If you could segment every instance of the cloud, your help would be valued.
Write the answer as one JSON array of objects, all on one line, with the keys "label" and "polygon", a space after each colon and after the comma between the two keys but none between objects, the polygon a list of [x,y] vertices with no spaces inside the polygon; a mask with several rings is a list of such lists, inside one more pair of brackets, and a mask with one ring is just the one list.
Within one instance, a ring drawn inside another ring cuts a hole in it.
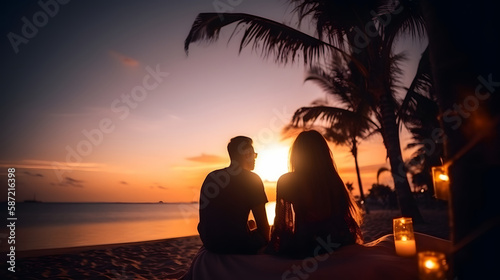
[{"label": "cloud", "polygon": [[110,168],[100,163],[78,162],[73,163],[71,162],[58,162],[54,161],[38,160],[26,159],[21,161],[13,162],[4,162],[0,161],[0,167],[8,167],[6,168],[14,167],[17,169],[29,169],[52,170],[58,170],[81,171],[96,171],[109,170]]},{"label": "cloud", "polygon": [[152,183],[154,184],[149,187],[152,189],[157,188],[163,190],[167,190],[170,188],[166,187],[165,187],[157,183]]},{"label": "cloud", "polygon": [[128,185],[128,183],[124,181],[120,181],[119,183],[124,185]]},{"label": "cloud", "polygon": [[115,51],[112,50],[109,52],[112,57],[118,61],[123,65],[127,67],[136,67],[140,64],[138,60],[132,58],[124,55]]},{"label": "cloud", "polygon": [[29,176],[38,177],[44,177],[42,174],[38,173],[32,173],[28,171],[26,171],[23,173]]},{"label": "cloud", "polygon": [[181,120],[181,118],[179,116],[171,114],[170,115],[169,113],[168,118],[175,120]]},{"label": "cloud", "polygon": [[83,182],[85,181],[76,179],[69,177],[64,177],[62,181],[59,183],[58,184],[52,183],[52,185],[66,187],[75,187],[82,188],[85,186],[81,183],[85,183]]},{"label": "cloud", "polygon": [[186,158],[187,160],[196,162],[207,163],[226,163],[227,161],[227,159],[226,158],[215,155],[211,155],[202,153],[202,154],[198,156],[190,157]]}]

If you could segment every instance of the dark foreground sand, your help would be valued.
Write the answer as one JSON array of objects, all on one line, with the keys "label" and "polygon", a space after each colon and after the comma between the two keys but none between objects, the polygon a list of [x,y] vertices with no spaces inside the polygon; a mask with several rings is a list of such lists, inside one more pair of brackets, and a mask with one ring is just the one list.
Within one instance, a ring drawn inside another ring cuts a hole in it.
[{"label": "dark foreground sand", "polygon": [[[5,264],[1,264],[0,279],[177,279],[184,274],[201,245],[201,241],[198,236],[132,243],[86,247],[18,252],[16,263],[16,273],[8,272]],[[400,216],[399,211],[395,210],[372,210],[365,218],[362,228],[365,242],[374,240],[386,234],[392,233],[392,219]],[[436,210],[420,209],[427,223],[414,226],[415,231],[445,239],[449,239],[448,215],[446,209]]]}]

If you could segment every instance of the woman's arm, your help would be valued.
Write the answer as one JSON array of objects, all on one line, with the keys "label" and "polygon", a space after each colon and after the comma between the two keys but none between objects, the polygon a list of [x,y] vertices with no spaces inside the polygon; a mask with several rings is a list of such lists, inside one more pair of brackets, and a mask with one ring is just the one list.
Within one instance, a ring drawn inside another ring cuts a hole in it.
[{"label": "woman's arm", "polygon": [[281,176],[277,183],[276,207],[275,212],[275,218],[274,223],[273,230],[271,234],[271,243],[269,247],[270,251],[276,253],[282,251],[283,249],[288,243],[293,233],[293,220],[292,207],[291,202],[287,200],[288,198],[287,191],[289,188],[289,182],[290,174],[286,174]]}]

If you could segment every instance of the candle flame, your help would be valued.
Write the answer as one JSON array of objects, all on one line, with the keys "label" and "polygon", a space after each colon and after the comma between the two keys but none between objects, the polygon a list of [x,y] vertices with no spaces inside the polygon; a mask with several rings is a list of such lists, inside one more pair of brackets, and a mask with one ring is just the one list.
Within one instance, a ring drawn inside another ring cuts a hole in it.
[{"label": "candle flame", "polygon": [[407,236],[402,236],[401,240],[403,241],[407,241]]},{"label": "candle flame", "polygon": [[440,180],[445,181],[449,181],[449,177],[445,174],[439,174],[438,177]]},{"label": "candle flame", "polygon": [[428,261],[425,261],[424,266],[429,269],[433,269],[437,267],[437,265],[434,261],[430,260],[426,260]]}]

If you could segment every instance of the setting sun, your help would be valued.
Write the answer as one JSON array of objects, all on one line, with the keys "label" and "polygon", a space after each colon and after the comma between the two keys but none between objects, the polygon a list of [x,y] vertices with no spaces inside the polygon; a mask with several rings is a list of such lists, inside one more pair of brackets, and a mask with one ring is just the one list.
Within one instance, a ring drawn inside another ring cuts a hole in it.
[{"label": "setting sun", "polygon": [[288,154],[289,148],[285,146],[274,146],[266,149],[260,150],[256,152],[258,152],[258,156],[256,160],[255,172],[260,176],[263,181],[270,181],[274,182],[278,180],[281,175],[288,172]]}]

